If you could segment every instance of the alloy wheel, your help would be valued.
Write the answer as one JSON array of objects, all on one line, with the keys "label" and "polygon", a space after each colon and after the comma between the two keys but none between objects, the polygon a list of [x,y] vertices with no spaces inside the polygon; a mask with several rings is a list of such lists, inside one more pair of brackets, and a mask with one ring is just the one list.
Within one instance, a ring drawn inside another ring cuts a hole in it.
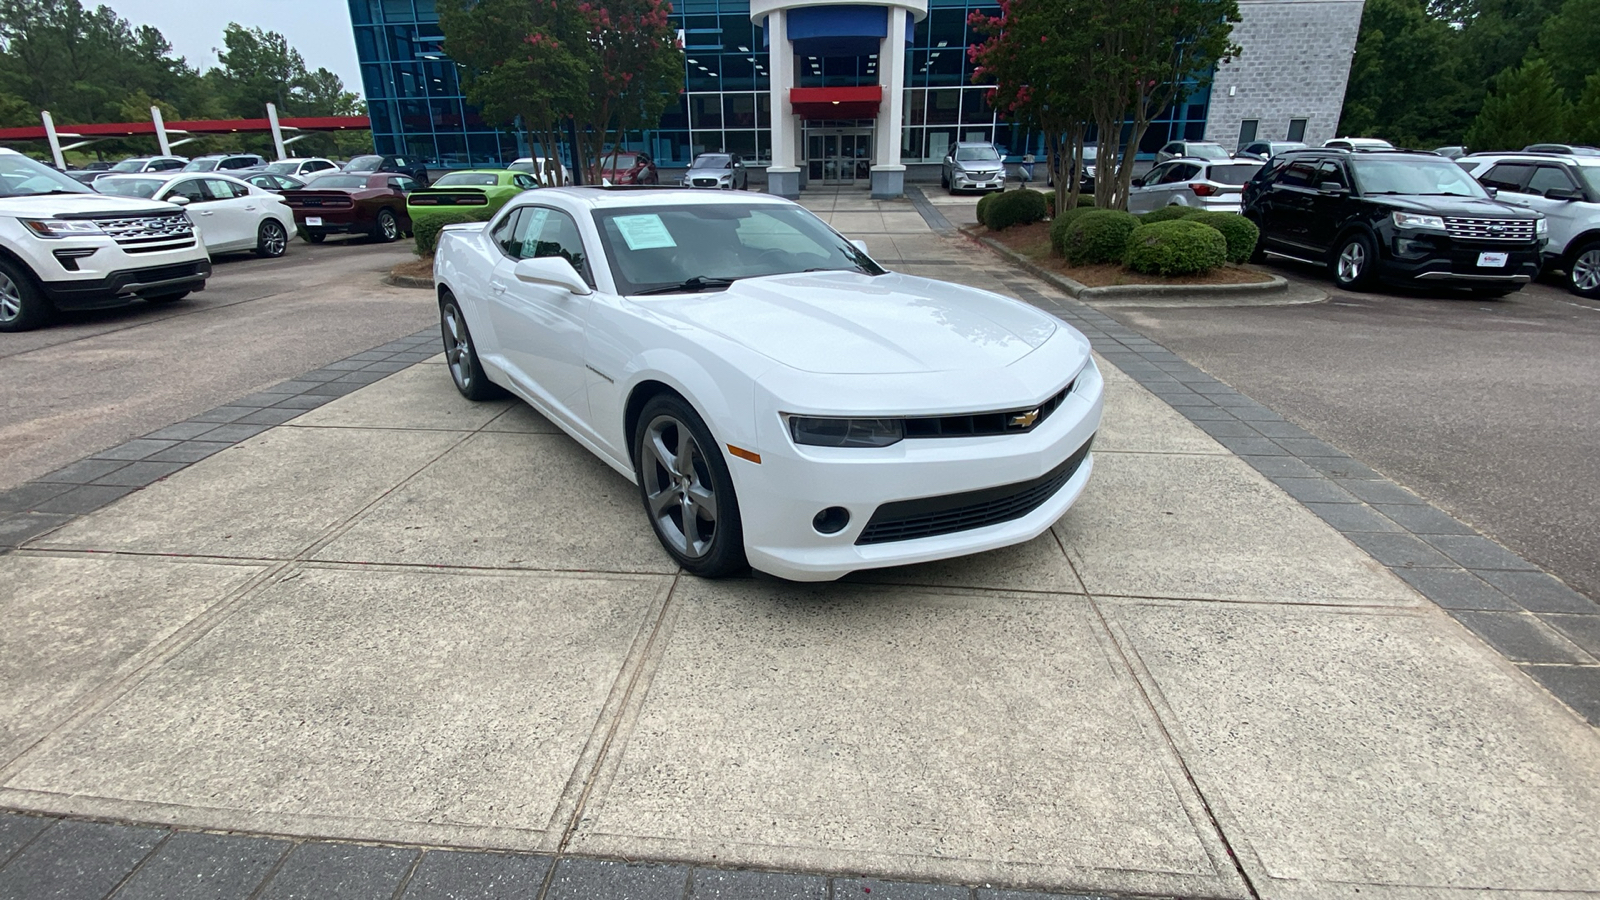
[{"label": "alloy wheel", "polygon": [[690,558],[700,558],[710,552],[717,528],[717,502],[708,465],[704,453],[687,425],[670,415],[658,415],[647,426],[642,449],[644,456],[641,467],[648,510],[661,534],[677,551]]},{"label": "alloy wheel", "polygon": [[1344,248],[1340,254],[1337,265],[1339,280],[1344,283],[1349,284],[1357,282],[1360,278],[1364,269],[1366,253],[1360,241],[1351,241]]},{"label": "alloy wheel", "polygon": [[444,304],[443,315],[446,360],[452,376],[459,390],[466,394],[472,387],[472,351],[470,336],[458,307],[453,302]]},{"label": "alloy wheel", "polygon": [[1600,247],[1593,247],[1584,251],[1573,261],[1570,275],[1572,286],[1578,291],[1587,293],[1600,290]]},{"label": "alloy wheel", "polygon": [[20,287],[4,272],[0,272],[0,322],[10,323],[15,321],[22,315],[23,303]]},{"label": "alloy wheel", "polygon": [[275,222],[268,222],[263,226],[261,242],[262,248],[267,257],[279,257],[285,252],[287,244],[287,234],[283,227]]},{"label": "alloy wheel", "polygon": [[398,230],[397,223],[392,215],[385,215],[380,217],[380,226],[385,240],[394,240],[398,235]]}]

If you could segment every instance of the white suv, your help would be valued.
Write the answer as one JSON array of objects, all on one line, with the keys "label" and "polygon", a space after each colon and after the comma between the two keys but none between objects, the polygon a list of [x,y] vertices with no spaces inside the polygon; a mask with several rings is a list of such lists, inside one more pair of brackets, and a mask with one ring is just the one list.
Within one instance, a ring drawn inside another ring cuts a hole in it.
[{"label": "white suv", "polygon": [[56,309],[96,309],[123,305],[141,298],[151,302],[171,302],[203,288],[212,268],[205,248],[197,241],[193,222],[180,206],[149,200],[103,195],[13,150],[0,148],[0,332],[24,331],[44,325]]},{"label": "white suv", "polygon": [[1525,152],[1501,154],[1472,154],[1456,162],[1487,188],[1494,188],[1498,200],[1543,212],[1549,223],[1549,242],[1544,253],[1547,265],[1566,272],[1569,289],[1580,296],[1600,299],[1600,157]]}]

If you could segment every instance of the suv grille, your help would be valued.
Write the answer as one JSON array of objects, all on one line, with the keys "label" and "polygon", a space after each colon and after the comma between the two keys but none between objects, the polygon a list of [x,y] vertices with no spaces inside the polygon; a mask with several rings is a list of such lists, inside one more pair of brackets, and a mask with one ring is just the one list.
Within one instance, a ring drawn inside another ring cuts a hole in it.
[{"label": "suv grille", "polygon": [[1447,232],[1451,238],[1482,241],[1498,241],[1528,243],[1535,240],[1536,225],[1534,220],[1444,217]]},{"label": "suv grille", "polygon": [[120,246],[129,252],[168,249],[192,244],[194,239],[194,225],[185,212],[124,218],[97,218],[92,220]]},{"label": "suv grille", "polygon": [[857,545],[907,540],[953,533],[1019,519],[1034,511],[1057,493],[1075,474],[1089,454],[1093,441],[1092,437],[1066,460],[1050,472],[1034,480],[1004,486],[948,495],[887,503],[879,506],[856,541]]}]

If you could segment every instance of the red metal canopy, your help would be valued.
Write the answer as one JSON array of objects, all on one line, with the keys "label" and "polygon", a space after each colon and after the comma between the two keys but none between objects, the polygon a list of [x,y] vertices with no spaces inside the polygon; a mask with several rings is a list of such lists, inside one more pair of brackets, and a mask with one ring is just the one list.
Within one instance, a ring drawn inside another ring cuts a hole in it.
[{"label": "red metal canopy", "polygon": [[[265,118],[255,119],[172,121],[165,123],[168,132],[186,132],[194,134],[208,134],[270,132],[270,121]],[[57,133],[99,138],[143,136],[154,136],[155,129],[152,121],[130,123],[66,124],[56,123]],[[370,130],[370,119],[366,116],[333,116],[329,117],[280,117],[279,122],[284,128],[302,131],[329,131],[355,129]],[[43,140],[47,138],[43,125],[21,127],[0,129],[0,141]]]},{"label": "red metal canopy", "polygon": [[882,88],[878,85],[860,87],[790,88],[790,100],[795,113],[808,120],[827,119],[857,119],[876,118],[882,101]]}]

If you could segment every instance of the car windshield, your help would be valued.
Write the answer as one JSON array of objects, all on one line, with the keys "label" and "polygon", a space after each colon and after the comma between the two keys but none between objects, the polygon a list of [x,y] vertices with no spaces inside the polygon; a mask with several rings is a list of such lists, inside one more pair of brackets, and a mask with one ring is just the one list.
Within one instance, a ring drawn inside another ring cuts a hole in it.
[{"label": "car windshield", "polygon": [[1595,194],[1600,194],[1600,166],[1580,166],[1576,168],[1582,178],[1587,184],[1590,191]]},{"label": "car windshield", "polygon": [[700,282],[720,286],[737,279],[815,271],[855,271],[877,276],[886,272],[864,253],[804,208],[784,205],[718,203],[675,206],[646,206],[595,211],[594,216],[614,277],[622,294],[665,293],[674,286]]},{"label": "car windshield", "polygon": [[109,171],[116,172],[130,172],[135,173],[143,171],[145,166],[149,160],[146,158],[131,158],[119,162],[111,167]]},{"label": "car windshield", "polygon": [[208,172],[216,170],[219,164],[220,160],[214,159],[197,159],[191,161],[183,167],[182,171],[191,172]]},{"label": "car windshield", "polygon": [[1207,159],[1224,159],[1229,158],[1228,154],[1220,145],[1201,143],[1192,143],[1187,145],[1185,155],[1192,158]]},{"label": "car windshield", "polygon": [[433,182],[433,186],[438,187],[461,186],[493,186],[498,184],[498,175],[490,173],[449,173],[440,177]]},{"label": "car windshield", "polygon": [[94,193],[90,189],[78,181],[20,154],[0,153],[0,197],[14,197],[58,193]]},{"label": "car windshield", "polygon": [[1000,158],[994,147],[957,147],[955,159],[958,161],[995,161]]},{"label": "car windshield", "polygon": [[326,175],[311,178],[307,183],[308,187],[319,189],[360,188],[366,187],[368,183],[368,176],[361,174],[349,174],[331,173]]},{"label": "car windshield", "polygon": [[158,190],[166,184],[166,180],[149,178],[114,177],[101,179],[95,183],[100,193],[147,199],[152,198]]},{"label": "car windshield", "polygon": [[265,166],[264,171],[274,174],[289,175],[294,175],[299,167],[299,162],[275,162]]},{"label": "car windshield", "polygon": [[344,171],[350,172],[369,171],[375,171],[381,166],[383,158],[376,155],[357,156],[344,166]]},{"label": "car windshield", "polygon": [[724,169],[731,167],[731,157],[723,155],[702,155],[693,161],[691,168],[698,169]]},{"label": "car windshield", "polygon": [[1248,183],[1253,176],[1262,168],[1262,164],[1236,163],[1238,164],[1210,165],[1206,179],[1212,182],[1227,185],[1242,185]]},{"label": "car windshield", "polygon": [[1391,159],[1368,159],[1354,158],[1351,163],[1357,185],[1364,195],[1394,194],[1405,195],[1432,195],[1486,198],[1486,194],[1482,187],[1457,165],[1442,158],[1409,160]]}]

